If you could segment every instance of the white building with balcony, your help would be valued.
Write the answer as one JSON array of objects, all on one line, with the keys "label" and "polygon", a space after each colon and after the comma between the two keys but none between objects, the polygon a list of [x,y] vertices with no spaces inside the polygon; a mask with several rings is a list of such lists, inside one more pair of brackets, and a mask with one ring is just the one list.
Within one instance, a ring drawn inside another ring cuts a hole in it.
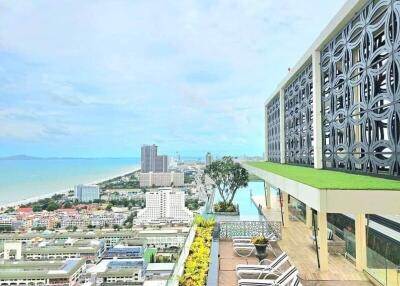
[{"label": "white building with balcony", "polygon": [[177,187],[184,186],[184,175],[185,174],[176,172],[156,173],[151,172],[147,173],[140,173],[139,179],[140,187],[166,187],[173,186]]},{"label": "white building with balcony", "polygon": [[137,222],[142,223],[148,223],[160,221],[161,222],[191,222],[193,218],[193,214],[190,210],[185,207],[185,196],[184,192],[175,190],[171,188],[161,188],[157,191],[146,192],[146,207],[138,212],[137,218]]}]

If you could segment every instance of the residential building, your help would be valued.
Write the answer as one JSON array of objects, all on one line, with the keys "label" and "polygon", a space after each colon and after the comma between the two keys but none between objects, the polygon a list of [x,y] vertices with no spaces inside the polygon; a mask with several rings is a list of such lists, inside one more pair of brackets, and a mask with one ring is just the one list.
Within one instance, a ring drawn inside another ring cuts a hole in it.
[{"label": "residential building", "polygon": [[158,155],[157,152],[158,146],[153,144],[154,145],[142,145],[141,150],[141,171],[142,173],[153,172],[167,172],[168,170],[168,156],[162,155]]},{"label": "residential building", "polygon": [[398,1],[371,1],[356,0],[348,1],[266,100],[264,107],[265,115],[265,155],[268,162],[242,163],[247,169],[265,181],[267,208],[271,207],[271,190],[279,190],[282,207],[282,221],[286,229],[295,224],[289,220],[289,202],[297,201],[304,213],[304,220],[307,227],[318,224],[318,269],[313,267],[303,268],[293,260],[303,277],[310,276],[317,278],[321,269],[329,277],[329,271],[340,263],[333,265],[330,254],[332,243],[327,237],[327,228],[341,236],[346,258],[353,259],[357,273],[365,272],[383,285],[395,285],[398,273],[395,265],[400,265],[400,244],[398,240],[400,227],[398,219],[400,195],[400,160],[398,147],[400,130],[398,106],[400,98],[399,77],[392,74],[398,69],[397,56],[392,48],[400,45],[400,36],[392,34],[399,19],[397,12]]},{"label": "residential building", "polygon": [[132,259],[143,258],[143,256],[144,250],[142,246],[134,245],[136,246],[117,245],[112,248],[108,249],[104,255],[104,258],[112,259],[121,258],[128,259]]},{"label": "residential building", "polygon": [[92,285],[116,285],[120,284],[127,285],[142,285],[145,279],[146,265],[143,259],[105,259],[99,263],[87,269],[87,272],[85,276],[85,281],[88,283],[92,283]]},{"label": "residential building", "polygon": [[140,173],[139,177],[140,187],[162,187],[173,186],[177,187],[184,186],[184,173],[174,172],[160,173],[156,173],[151,172],[147,173]]},{"label": "residential building", "polygon": [[86,262],[82,259],[77,258],[75,259],[68,259],[64,261],[37,261],[33,262],[23,261],[16,261],[0,263],[0,285],[10,285],[23,286],[30,285],[34,286],[47,285],[54,286],[65,285],[72,286],[79,285],[84,279],[83,274],[86,269]]},{"label": "residential building", "polygon": [[210,165],[211,164],[213,159],[212,156],[210,152],[207,152],[206,157],[206,165]]},{"label": "residential building", "polygon": [[[175,263],[149,263],[148,265],[147,263],[146,274],[146,280],[167,280],[171,275],[174,269]],[[155,284],[154,284],[152,285],[157,285]],[[163,285],[161,284],[160,284],[158,285]]]},{"label": "residential building", "polygon": [[37,239],[29,241],[23,244],[21,241],[8,241],[4,243],[4,249],[5,253],[4,258],[6,260],[21,260],[32,261],[55,260],[63,260],[71,258],[81,258],[88,262],[93,263],[97,262],[102,256],[105,250],[105,246],[103,241],[92,239],[94,240],[87,240],[68,238],[66,241]]},{"label": "residential building", "polygon": [[157,191],[146,192],[146,207],[138,212],[137,219],[138,223],[163,222],[189,222],[192,220],[193,216],[192,212],[185,207],[185,196],[184,192],[175,190],[171,188],[161,188]]},{"label": "residential building", "polygon": [[95,185],[86,185],[80,184],[75,186],[75,198],[80,202],[92,202],[100,199],[100,191],[99,186]]}]

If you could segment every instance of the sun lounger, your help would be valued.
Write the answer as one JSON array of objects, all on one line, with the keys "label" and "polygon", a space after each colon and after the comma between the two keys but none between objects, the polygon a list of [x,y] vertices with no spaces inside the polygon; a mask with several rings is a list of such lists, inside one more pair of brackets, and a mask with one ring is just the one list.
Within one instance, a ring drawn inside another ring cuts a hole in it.
[{"label": "sun lounger", "polygon": [[271,273],[281,274],[280,268],[288,259],[287,253],[283,253],[272,261],[267,259],[260,261],[260,264],[240,264],[236,266],[236,271],[237,275],[241,278],[257,278],[259,279],[267,276]]},{"label": "sun lounger", "polygon": [[293,280],[297,278],[298,272],[295,266],[292,266],[289,268],[283,273],[280,276],[275,279],[241,279],[238,281],[238,285],[241,286],[279,286],[294,285],[289,283],[293,282]]}]

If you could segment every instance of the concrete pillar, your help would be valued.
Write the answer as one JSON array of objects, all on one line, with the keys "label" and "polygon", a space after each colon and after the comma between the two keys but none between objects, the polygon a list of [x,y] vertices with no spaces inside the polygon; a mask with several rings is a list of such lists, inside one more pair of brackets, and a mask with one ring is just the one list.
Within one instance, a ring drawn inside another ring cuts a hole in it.
[{"label": "concrete pillar", "polygon": [[271,207],[271,185],[269,183],[265,182],[265,199],[267,208],[270,209]]},{"label": "concrete pillar", "polygon": [[355,234],[356,256],[356,269],[359,271],[363,271],[366,267],[367,263],[367,259],[366,255],[367,247],[366,243],[367,239],[366,234],[366,221],[365,214],[357,214],[355,217]]},{"label": "concrete pillar", "polygon": [[283,207],[282,205],[283,217],[284,227],[288,227],[289,221],[289,215],[288,198],[289,197],[288,193],[284,192],[282,192],[282,201]]},{"label": "concrete pillar", "polygon": [[264,107],[265,115],[265,129],[264,127],[265,135],[265,142],[264,159],[266,161],[268,161],[268,118],[267,107],[267,103]]},{"label": "concrete pillar", "polygon": [[322,115],[321,102],[322,104],[321,83],[320,55],[320,51],[314,51],[312,55],[312,62],[313,84],[313,126],[314,148],[314,168],[321,169],[323,168],[323,143]]},{"label": "concrete pillar", "polygon": [[320,265],[320,270],[323,271],[327,271],[328,269],[328,256],[329,258],[328,250],[327,229],[327,214],[324,212],[318,212],[318,245],[319,249]]},{"label": "concrete pillar", "polygon": [[279,97],[280,95],[280,163],[284,164],[285,162],[285,108],[284,95],[284,91],[282,88],[280,91]]},{"label": "concrete pillar", "polygon": [[312,209],[308,206],[306,206],[306,226],[310,228],[312,227]]}]

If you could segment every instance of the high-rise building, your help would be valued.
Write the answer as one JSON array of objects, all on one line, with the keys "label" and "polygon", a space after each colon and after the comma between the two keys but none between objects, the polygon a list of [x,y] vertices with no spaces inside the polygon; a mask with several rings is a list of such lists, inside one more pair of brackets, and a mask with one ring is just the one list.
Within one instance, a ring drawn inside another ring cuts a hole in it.
[{"label": "high-rise building", "polygon": [[153,187],[151,186],[160,187],[166,187],[173,186],[177,187],[184,186],[184,173],[177,172],[157,173],[149,172],[147,173],[140,173],[139,179],[140,185],[140,187]]},{"label": "high-rise building", "polygon": [[75,198],[80,202],[92,202],[96,200],[100,199],[100,193],[99,186],[95,185],[84,185],[80,184],[75,186]]},{"label": "high-rise building", "polygon": [[171,188],[161,188],[157,191],[146,192],[146,207],[138,212],[137,217],[139,222],[166,221],[166,222],[173,221],[188,222],[192,221],[193,215],[191,211],[185,207],[185,193],[181,191],[174,190]]},{"label": "high-rise building", "polygon": [[157,153],[158,146],[153,144],[154,145],[142,145],[141,150],[141,172],[143,173],[154,172],[167,172],[168,170],[168,156],[162,155],[158,156]]},{"label": "high-rise building", "polygon": [[206,157],[206,165],[210,165],[212,162],[212,156],[210,152],[207,152]]}]

